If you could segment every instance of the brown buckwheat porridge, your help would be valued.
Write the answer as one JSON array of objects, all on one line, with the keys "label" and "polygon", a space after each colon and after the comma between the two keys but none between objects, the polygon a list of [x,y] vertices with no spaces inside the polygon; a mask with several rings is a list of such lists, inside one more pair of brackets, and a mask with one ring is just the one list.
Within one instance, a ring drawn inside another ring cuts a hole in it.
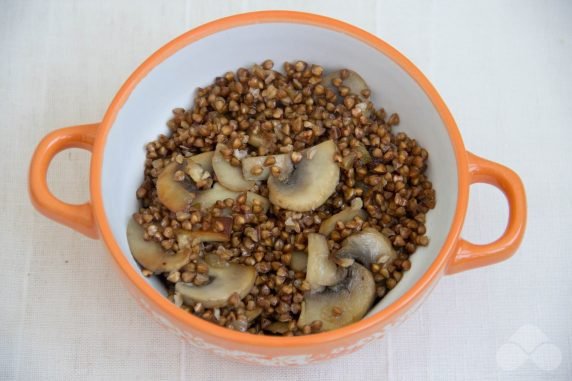
[{"label": "brown buckwheat porridge", "polygon": [[224,74],[207,87],[199,88],[190,109],[175,108],[168,124],[170,134],[148,144],[143,182],[137,192],[141,207],[127,226],[129,247],[146,277],[156,273],[168,288],[170,300],[187,312],[219,325],[248,333],[292,336],[330,330],[358,321],[399,282],[411,265],[409,258],[417,248],[428,244],[425,223],[426,213],[435,206],[435,193],[426,175],[428,152],[403,132],[394,133],[400,117],[375,108],[369,99],[370,91],[359,74],[346,69],[325,75],[322,67],[300,61],[284,64],[283,72],[273,70],[273,61],[267,60],[260,65]]}]

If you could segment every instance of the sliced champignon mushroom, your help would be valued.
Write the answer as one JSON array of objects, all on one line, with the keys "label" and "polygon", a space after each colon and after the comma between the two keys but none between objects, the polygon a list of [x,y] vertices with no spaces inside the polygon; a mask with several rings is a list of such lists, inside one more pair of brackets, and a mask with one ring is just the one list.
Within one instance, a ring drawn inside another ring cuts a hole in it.
[{"label": "sliced champignon mushroom", "polygon": [[355,71],[349,70],[349,74],[347,78],[343,82],[344,86],[347,86],[350,90],[350,92],[357,95],[362,96],[362,91],[369,89],[365,80]]},{"label": "sliced champignon mushroom", "polygon": [[250,130],[248,134],[248,144],[254,147],[258,148],[262,147],[270,151],[274,148],[276,142],[276,138],[274,134],[270,132],[266,132],[256,131]]},{"label": "sliced champignon mushroom", "polygon": [[[362,114],[369,118],[373,110],[373,104],[364,97],[363,92],[369,90],[366,81],[356,72],[351,70],[347,70],[348,74],[347,78],[343,80],[342,86],[349,88],[350,93],[356,95],[360,101],[354,106],[361,110]],[[341,78],[341,71],[336,71],[327,75],[322,78],[322,84],[339,96],[339,89],[333,85],[332,80],[336,78]]]},{"label": "sliced champignon mushroom", "polygon": [[199,192],[193,202],[192,205],[199,207],[202,209],[207,209],[213,206],[217,201],[222,200],[229,199],[227,198],[236,199],[240,194],[240,192],[231,191],[218,183],[215,183],[212,188]]},{"label": "sliced champignon mushroom", "polygon": [[249,205],[253,205],[254,201],[257,200],[259,201],[264,213],[268,213],[267,212],[270,206],[270,201],[266,198],[256,193],[252,192],[247,192],[246,197],[246,204]]},{"label": "sliced champignon mushroom", "polygon": [[190,231],[182,229],[177,229],[175,232],[177,243],[180,248],[190,247],[192,242],[197,239],[200,242],[225,242],[229,241],[231,233],[233,220],[232,217],[214,217],[213,219],[215,223],[220,222],[224,228],[223,231]]},{"label": "sliced champignon mushroom", "polygon": [[157,195],[162,204],[166,206],[170,210],[174,212],[183,211],[187,209],[195,199],[197,188],[189,179],[185,179],[182,181],[176,181],[174,177],[175,172],[185,170],[185,165],[176,162],[172,162],[165,167],[161,172],[158,177],[156,185],[157,191]]},{"label": "sliced champignon mushroom", "polygon": [[322,321],[322,331],[326,331],[338,328],[350,324],[359,320],[364,316],[371,307],[375,298],[375,284],[373,276],[370,271],[358,263],[354,263],[348,270],[348,274],[344,280],[332,287],[328,287],[324,291],[317,293],[307,293],[303,302],[300,316],[297,323],[300,328],[317,320]]},{"label": "sliced champignon mushroom", "polygon": [[367,219],[367,213],[363,209],[363,202],[361,198],[356,198],[352,200],[350,207],[347,207],[340,212],[323,221],[320,226],[319,233],[327,236],[334,231],[337,222],[340,221],[344,223],[349,222],[358,216],[365,220]]},{"label": "sliced champignon mushroom", "polygon": [[255,182],[246,180],[243,175],[240,167],[234,167],[225,159],[220,151],[225,148],[226,148],[224,144],[219,143],[216,148],[215,152],[212,159],[212,166],[219,182],[228,189],[234,191],[246,191],[250,189],[254,186]]},{"label": "sliced champignon mushroom", "polygon": [[226,242],[229,240],[229,236],[221,232],[207,231],[189,231],[182,229],[177,229],[175,233],[177,238],[177,242],[180,248],[190,247],[192,242],[195,240],[198,240],[198,242]]},{"label": "sliced champignon mushroom", "polygon": [[181,250],[171,255],[165,251],[159,243],[154,241],[146,241],[144,238],[144,230],[136,221],[130,219],[127,226],[127,239],[130,250],[135,260],[144,268],[155,273],[168,272],[178,270],[189,262],[191,253],[186,250]]},{"label": "sliced champignon mushroom", "polygon": [[[165,167],[161,172],[158,177],[156,185],[158,198],[167,208],[174,212],[183,211],[188,208],[202,191],[199,191],[197,185],[201,183],[206,184],[207,180],[212,182],[211,175],[202,165],[192,160],[184,159],[183,163],[172,162]],[[186,176],[180,181],[175,180],[175,174],[179,171],[183,172]]]},{"label": "sliced champignon mushroom", "polygon": [[206,171],[201,165],[191,160],[185,160],[183,170],[197,185],[200,181],[204,181],[210,178],[211,176],[210,172]]},{"label": "sliced champignon mushroom", "polygon": [[310,285],[312,291],[322,290],[324,286],[331,286],[340,282],[346,275],[346,270],[342,267],[338,267],[329,257],[330,254],[326,238],[322,235],[317,233],[308,233],[308,253],[306,279]]},{"label": "sliced champignon mushroom", "polygon": [[213,170],[212,164],[212,160],[214,153],[214,151],[211,151],[207,152],[203,152],[203,153],[191,156],[188,159],[200,165],[206,171],[207,171],[212,174]]},{"label": "sliced champignon mushroom", "polygon": [[272,176],[268,178],[269,198],[271,203],[285,209],[300,212],[309,211],[317,208],[322,205],[335,190],[339,180],[339,167],[334,161],[333,157],[337,149],[336,145],[332,140],[328,140],[304,151],[303,159],[297,164],[292,172],[284,181]]},{"label": "sliced champignon mushroom", "polygon": [[290,268],[295,271],[300,272],[305,272],[307,268],[308,256],[305,252],[299,251],[295,251],[291,253],[291,255]]},{"label": "sliced champignon mushroom", "polygon": [[372,264],[377,263],[386,266],[392,262],[398,256],[388,238],[374,228],[366,228],[360,232],[349,236],[342,242],[342,246],[335,255],[335,260],[340,266],[345,267],[351,266],[355,260],[369,268]]},{"label": "sliced champignon mushroom", "polygon": [[175,291],[179,293],[186,304],[198,303],[199,301],[205,308],[217,308],[226,306],[232,294],[237,293],[242,300],[250,291],[254,284],[256,273],[254,267],[231,263],[216,266],[210,262],[208,275],[210,280],[208,284],[201,286],[196,286],[191,283],[178,282],[175,286]]},{"label": "sliced champignon mushroom", "polygon": [[[280,175],[277,177],[281,180],[285,180],[294,168],[290,154],[280,154],[278,155],[263,156],[251,157],[247,157],[242,160],[242,167],[243,175],[246,180],[254,180],[256,181],[267,180],[270,174],[270,169],[272,166],[276,166],[280,168]],[[274,157],[275,163],[270,166],[265,166],[265,162],[270,157]],[[255,168],[260,168],[263,170],[258,174],[252,174],[256,172]]]},{"label": "sliced champignon mushroom", "polygon": [[[195,205],[200,205],[200,209],[207,209],[213,206],[218,200],[232,199],[236,199],[240,196],[241,192],[232,191],[217,183],[215,183],[211,189],[205,190],[198,193],[192,204]],[[270,203],[268,199],[254,192],[246,192],[246,205],[252,205],[254,200],[258,200],[263,209],[264,213],[266,213],[270,207]]]},{"label": "sliced champignon mushroom", "polygon": [[[351,93],[361,96],[363,90],[368,90],[369,88],[367,84],[363,78],[356,72],[351,70],[347,70],[349,74],[347,78],[343,81],[343,85],[349,88]],[[332,84],[332,80],[336,78],[341,78],[340,71],[336,71],[327,75],[322,78],[322,84],[330,89],[336,93],[338,93],[338,89]]]}]

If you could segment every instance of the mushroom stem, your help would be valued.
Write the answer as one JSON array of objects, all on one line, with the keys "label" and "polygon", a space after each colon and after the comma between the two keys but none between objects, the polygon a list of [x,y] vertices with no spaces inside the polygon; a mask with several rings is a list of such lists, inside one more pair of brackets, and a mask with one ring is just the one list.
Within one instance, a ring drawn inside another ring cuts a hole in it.
[{"label": "mushroom stem", "polygon": [[190,258],[190,251],[184,250],[180,250],[172,255],[165,252],[159,243],[154,241],[146,241],[144,238],[144,229],[134,220],[130,218],[127,228],[127,238],[129,247],[132,254],[136,261],[144,268],[155,273],[168,272],[178,270],[189,262]]},{"label": "mushroom stem", "polygon": [[306,280],[310,283],[311,289],[314,291],[323,289],[324,286],[331,286],[336,284],[342,280],[345,276],[346,272],[344,268],[336,266],[334,262],[329,259],[329,250],[326,238],[322,235],[317,233],[308,233],[308,254]]},{"label": "mushroom stem", "polygon": [[[280,168],[279,180],[285,180],[293,170],[294,168],[289,154],[280,154],[278,155],[263,156],[251,157],[247,157],[242,160],[242,167],[243,175],[246,180],[257,180],[255,181],[267,180],[270,175],[271,167],[274,166]],[[271,157],[275,163],[271,165],[266,165]],[[262,171],[257,174],[253,173],[253,169],[258,168]]]},{"label": "mushroom stem", "polygon": [[221,150],[227,147],[223,144],[218,143],[212,159],[212,165],[218,181],[224,186],[233,191],[246,191],[250,189],[255,185],[254,181],[249,181],[244,178],[241,168],[232,166],[222,155]]},{"label": "mushroom stem", "polygon": [[354,263],[349,269],[347,277],[341,282],[318,293],[307,293],[303,302],[300,316],[297,323],[299,328],[318,320],[322,321],[322,330],[326,331],[338,328],[350,324],[359,320],[364,316],[371,307],[375,298],[375,284],[373,276],[370,271],[358,263]]},{"label": "mushroom stem", "polygon": [[214,265],[216,261],[207,261],[209,264],[209,274],[210,282],[203,286],[196,286],[190,283],[178,282],[175,286],[175,291],[179,293],[186,304],[198,303],[199,301],[205,308],[216,308],[226,306],[229,298],[235,293],[238,293],[240,299],[244,298],[250,291],[254,284],[256,276],[256,272],[252,266],[246,266],[233,263],[229,263],[218,266]]}]

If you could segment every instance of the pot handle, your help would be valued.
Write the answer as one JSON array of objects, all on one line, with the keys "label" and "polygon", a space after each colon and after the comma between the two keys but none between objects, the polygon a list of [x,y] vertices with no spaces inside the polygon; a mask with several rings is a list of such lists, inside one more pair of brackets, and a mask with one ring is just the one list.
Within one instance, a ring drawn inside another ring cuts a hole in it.
[{"label": "pot handle", "polygon": [[32,203],[37,210],[49,218],[78,231],[91,238],[99,238],[90,201],[83,204],[69,204],[58,199],[50,192],[47,182],[47,172],[50,164],[55,155],[66,149],[73,148],[81,148],[91,152],[99,124],[88,124],[58,129],[45,136],[38,145],[32,157],[29,172],[29,192]]},{"label": "pot handle", "polygon": [[446,272],[450,274],[496,263],[507,259],[514,254],[522,240],[525,229],[527,216],[526,198],[524,186],[518,175],[510,169],[502,165],[479,157],[468,151],[470,183],[485,183],[496,187],[504,193],[509,205],[509,216],[507,226],[502,236],[492,243],[480,245],[471,243],[463,239],[459,239],[456,255],[451,260],[447,267]]}]

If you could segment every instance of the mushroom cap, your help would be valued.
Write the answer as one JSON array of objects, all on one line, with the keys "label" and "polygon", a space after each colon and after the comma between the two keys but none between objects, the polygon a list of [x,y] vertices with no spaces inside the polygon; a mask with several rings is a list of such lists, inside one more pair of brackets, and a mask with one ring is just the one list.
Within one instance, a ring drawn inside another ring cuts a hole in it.
[{"label": "mushroom cap", "polygon": [[269,198],[271,203],[284,209],[301,212],[313,210],[322,205],[335,190],[339,180],[339,167],[334,161],[333,157],[337,150],[335,143],[331,139],[306,150],[302,160],[297,164],[292,172],[284,181],[272,176],[268,178]]},{"label": "mushroom cap", "polygon": [[310,284],[312,291],[321,290],[325,286],[331,286],[336,284],[343,280],[346,275],[346,269],[339,267],[329,258],[329,248],[325,236],[317,233],[308,233],[308,253],[306,279]]},{"label": "mushroom cap", "polygon": [[[200,205],[200,209],[207,209],[213,206],[218,200],[232,199],[236,200],[242,192],[232,191],[217,183],[215,183],[212,188],[199,192],[192,203],[194,205]],[[252,205],[254,200],[258,200],[263,209],[264,213],[266,213],[270,207],[270,203],[268,199],[254,192],[246,192],[246,205]]]},{"label": "mushroom cap", "polygon": [[270,207],[270,201],[266,198],[265,197],[253,192],[247,192],[246,197],[246,204],[249,205],[253,205],[254,201],[257,200],[259,201],[264,213],[268,213],[267,212]]},{"label": "mushroom cap", "polygon": [[363,202],[361,198],[356,198],[352,200],[350,207],[347,207],[340,212],[334,215],[323,221],[320,226],[319,233],[327,236],[335,230],[336,223],[339,221],[345,223],[349,222],[359,215],[363,220],[367,220],[367,213],[362,209],[363,205]]},{"label": "mushroom cap", "polygon": [[189,207],[196,197],[196,188],[192,182],[188,179],[179,182],[174,179],[174,174],[179,170],[184,170],[184,164],[180,164],[176,162],[171,162],[162,170],[157,179],[156,187],[157,189],[157,195],[162,204],[170,210],[174,212],[183,211]]},{"label": "mushroom cap", "polygon": [[[364,79],[356,72],[351,70],[347,70],[349,74],[347,78],[343,81],[343,85],[349,88],[351,93],[361,96],[361,91],[369,89]],[[330,82],[335,78],[340,77],[340,71],[335,71],[323,77],[322,80],[323,85],[327,87],[336,93],[338,93],[338,89]]]},{"label": "mushroom cap", "polygon": [[223,156],[220,151],[227,147],[223,144],[219,143],[212,158],[212,166],[219,182],[228,189],[234,191],[246,191],[250,189],[254,186],[255,182],[246,180],[243,175],[241,168],[232,166]]},{"label": "mushroom cap", "polygon": [[206,171],[207,171],[212,174],[213,173],[212,160],[214,153],[214,151],[207,151],[209,152],[204,152],[196,155],[190,156],[188,159],[200,165]]},{"label": "mushroom cap", "polygon": [[183,165],[184,167],[184,171],[197,185],[199,181],[205,181],[211,177],[211,173],[207,171],[199,164],[192,160],[185,160]]},{"label": "mushroom cap", "polygon": [[177,229],[175,232],[177,238],[177,242],[180,248],[186,247],[190,247],[192,242],[196,239],[199,242],[225,242],[229,241],[230,237],[226,234],[222,232],[206,231],[189,231],[182,229]]},{"label": "mushroom cap", "polygon": [[192,203],[192,205],[196,206],[200,206],[201,209],[207,209],[213,206],[217,201],[222,200],[229,199],[227,198],[236,199],[240,194],[240,192],[232,191],[226,188],[218,183],[214,183],[212,188],[205,190],[197,193],[196,197]]},{"label": "mushroom cap", "polygon": [[[174,173],[179,170],[185,170],[192,173],[195,168],[200,165],[198,173],[206,170],[201,163],[214,156],[214,152],[206,152],[190,158],[192,163],[184,162],[182,165],[175,162],[168,164],[159,175],[157,182],[157,194],[160,201],[164,205],[170,210],[174,212],[187,210],[192,205],[200,205],[201,209],[206,209],[212,207],[218,200],[224,200],[229,198],[234,199],[238,198],[241,192],[230,190],[218,183],[215,183],[212,188],[198,191],[190,179],[186,179],[181,182],[174,180]],[[251,205],[255,199],[259,200],[265,214],[271,205],[268,199],[253,192],[247,192],[247,204]]]},{"label": "mushroom cap", "polygon": [[190,252],[186,250],[181,250],[171,255],[164,251],[162,247],[158,242],[152,241],[146,241],[144,238],[144,230],[135,220],[130,219],[127,226],[127,239],[130,250],[134,258],[142,267],[155,273],[169,272],[177,270],[188,263],[190,259]]},{"label": "mushroom cap", "polygon": [[[360,103],[354,105],[361,110],[362,114],[369,118],[373,110],[373,105],[363,96],[362,91],[370,89],[364,79],[356,72],[351,70],[347,70],[349,76],[343,81],[342,85],[349,88],[350,94],[357,96]],[[341,78],[341,71],[336,71],[327,75],[322,78],[322,84],[337,96],[339,102],[341,97],[339,93],[339,89],[333,85],[332,80],[336,78]]]},{"label": "mushroom cap", "polygon": [[199,242],[225,242],[229,241],[232,229],[232,225],[233,221],[232,217],[221,216],[212,218],[214,221],[222,223],[224,230],[220,232],[216,231],[190,231],[183,229],[177,229],[175,232],[176,237],[179,248],[190,247],[193,241],[196,240]]},{"label": "mushroom cap", "polygon": [[255,132],[250,129],[248,135],[249,137],[248,142],[251,146],[259,148],[260,147],[267,148],[265,149],[270,150],[275,147],[276,137],[274,133],[261,131]]},{"label": "mushroom cap", "polygon": [[205,308],[216,308],[226,306],[232,294],[237,293],[242,300],[250,291],[254,284],[256,273],[254,267],[231,263],[227,263],[223,265],[218,265],[210,264],[208,274],[211,280],[208,284],[201,286],[196,286],[191,283],[178,282],[175,286],[175,291],[179,293],[186,304],[201,302]]},{"label": "mushroom cap", "polygon": [[375,299],[375,284],[373,276],[370,271],[358,263],[354,263],[348,270],[348,274],[344,280],[333,287],[329,287],[319,293],[307,293],[303,302],[300,316],[298,320],[298,326],[302,327],[316,320],[322,321],[322,330],[326,331],[338,328],[350,324],[359,320],[366,314],[371,307]]},{"label": "mushroom cap", "polygon": [[375,263],[383,264],[385,266],[393,261],[397,255],[388,238],[375,229],[370,227],[362,230],[362,231],[349,236],[342,242],[342,246],[335,255],[338,264],[342,266],[346,267],[352,264],[354,260],[359,262],[368,268]]},{"label": "mushroom cap", "polygon": [[[257,181],[268,180],[270,173],[270,168],[275,165],[281,169],[279,179],[283,180],[287,178],[294,168],[290,154],[280,154],[278,155],[260,156],[254,157],[247,157],[242,160],[242,167],[243,175],[246,180],[253,180]],[[275,162],[272,166],[265,166],[264,164],[270,156],[274,156]],[[253,175],[251,171],[255,166],[259,166],[262,168],[262,172],[258,175]]]},{"label": "mushroom cap", "polygon": [[[216,201],[228,198],[234,198],[238,197],[238,193],[229,190],[223,187],[215,185],[210,189],[198,191],[195,182],[207,179],[211,177],[213,172],[212,159],[215,153],[214,151],[210,151],[195,155],[185,159],[181,164],[174,161],[167,165],[159,175],[156,185],[158,197],[162,204],[172,211],[175,212],[187,210],[190,205],[201,204],[203,208],[207,208],[213,205]],[[182,171],[192,179],[186,178],[182,181],[176,181],[173,174],[180,170]]]}]

